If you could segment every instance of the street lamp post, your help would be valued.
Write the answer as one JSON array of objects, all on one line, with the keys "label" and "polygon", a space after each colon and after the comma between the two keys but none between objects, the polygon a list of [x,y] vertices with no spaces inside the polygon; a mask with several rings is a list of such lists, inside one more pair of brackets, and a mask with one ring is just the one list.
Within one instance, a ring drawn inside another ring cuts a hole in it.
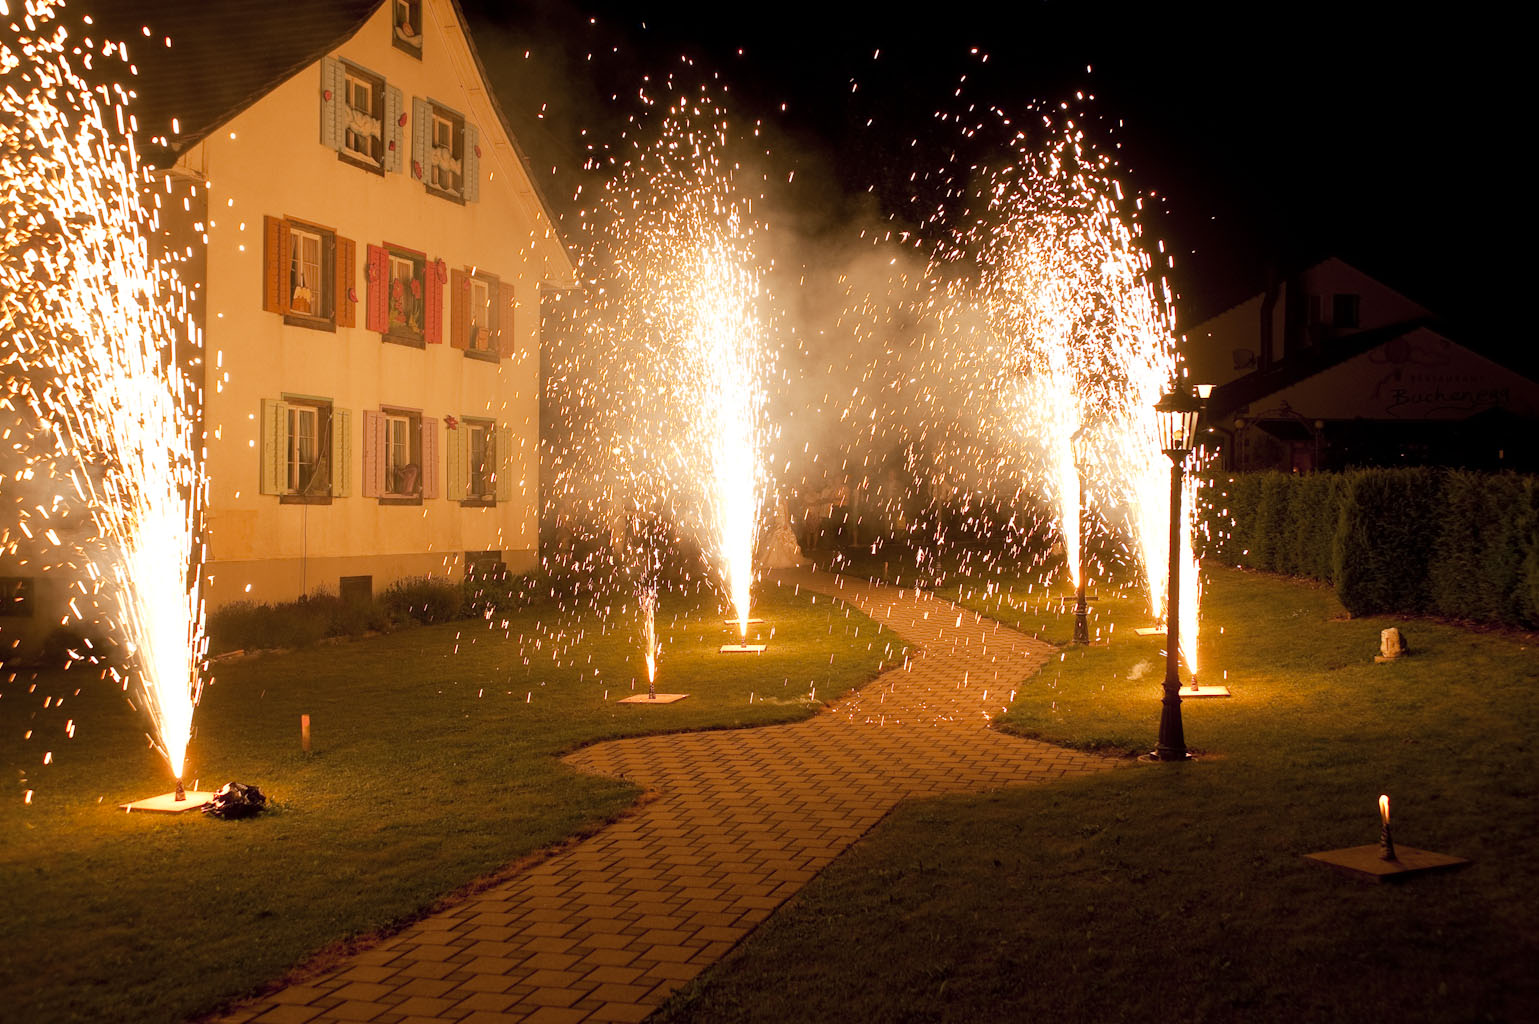
[{"label": "street lamp post", "polygon": [[1084,466],[1086,451],[1085,427],[1081,426],[1070,438],[1076,472],[1077,492],[1076,499],[1078,511],[1076,555],[1078,562],[1076,575],[1077,581],[1073,643],[1089,645],[1084,546],[1085,537]]},{"label": "street lamp post", "polygon": [[1184,465],[1195,444],[1195,435],[1202,404],[1191,384],[1178,384],[1155,405],[1161,448],[1172,462],[1168,576],[1166,609],[1167,631],[1167,654],[1158,742],[1152,757],[1160,762],[1178,762],[1188,760],[1181,714],[1179,663],[1179,605],[1182,504],[1181,493]]}]

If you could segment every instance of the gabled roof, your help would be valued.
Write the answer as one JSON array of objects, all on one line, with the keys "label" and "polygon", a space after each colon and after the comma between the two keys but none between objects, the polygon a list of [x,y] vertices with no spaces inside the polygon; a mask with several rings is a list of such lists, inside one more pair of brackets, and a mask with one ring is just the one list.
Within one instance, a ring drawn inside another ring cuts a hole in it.
[{"label": "gabled roof", "polygon": [[1431,317],[1419,317],[1347,335],[1341,335],[1293,353],[1268,369],[1255,371],[1214,389],[1207,402],[1207,414],[1210,420],[1223,419],[1240,409],[1372,350],[1385,343],[1422,328],[1436,329],[1438,321]]},{"label": "gabled roof", "polygon": [[[283,83],[354,36],[385,0],[337,0],[292,2],[253,0],[116,0],[91,15],[93,24],[81,28],[99,44],[104,39],[127,43],[129,61],[138,73],[121,84],[137,93],[131,109],[137,121],[136,144],[142,160],[154,167],[170,167],[179,156]],[[458,0],[449,0],[491,105],[523,168],[535,197],[554,230],[560,223],[496,96]],[[575,263],[558,229],[552,233],[569,263]]]},{"label": "gabled roof", "polygon": [[131,108],[139,126],[135,137],[141,157],[152,166],[169,167],[179,155],[357,32],[384,0],[331,0],[325,3],[275,3],[258,0],[118,0],[91,14],[93,25],[85,29],[95,40],[108,39],[126,43],[129,60],[139,73],[122,84],[137,93]]}]

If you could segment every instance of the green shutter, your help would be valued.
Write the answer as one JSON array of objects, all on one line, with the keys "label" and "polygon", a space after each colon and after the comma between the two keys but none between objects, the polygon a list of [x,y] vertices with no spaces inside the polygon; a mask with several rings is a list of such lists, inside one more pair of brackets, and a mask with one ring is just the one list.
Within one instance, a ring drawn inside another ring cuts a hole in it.
[{"label": "green shutter", "polygon": [[387,173],[399,173],[402,166],[403,128],[401,123],[404,105],[402,92],[398,87],[387,86],[385,93],[385,122],[382,141],[385,147],[384,160],[384,168]]},{"label": "green shutter", "polygon": [[468,458],[469,430],[462,424],[457,427],[449,430],[446,447],[447,481],[446,497],[453,502],[465,499],[468,491]]},{"label": "green shutter", "polygon": [[343,127],[345,116],[345,101],[344,96],[346,81],[345,72],[339,60],[326,56],[321,61],[320,141],[329,148],[340,151],[343,146]]},{"label": "green shutter", "polygon": [[350,424],[350,411],[333,409],[331,414],[332,424],[332,496],[337,497],[346,497],[351,495],[351,480],[352,446]]},{"label": "green shutter", "polygon": [[261,405],[260,442],[261,457],[260,466],[260,494],[283,494],[286,489],[286,456],[288,447],[287,428],[288,405],[280,401],[263,399]]},{"label": "green shutter", "polygon": [[512,428],[500,425],[496,430],[496,468],[495,491],[496,499],[500,502],[507,502],[513,500],[514,466],[513,437]]},{"label": "green shutter", "polygon": [[463,198],[468,202],[479,201],[480,176],[479,171],[479,141],[476,126],[466,121],[464,128],[462,167],[463,175]]}]

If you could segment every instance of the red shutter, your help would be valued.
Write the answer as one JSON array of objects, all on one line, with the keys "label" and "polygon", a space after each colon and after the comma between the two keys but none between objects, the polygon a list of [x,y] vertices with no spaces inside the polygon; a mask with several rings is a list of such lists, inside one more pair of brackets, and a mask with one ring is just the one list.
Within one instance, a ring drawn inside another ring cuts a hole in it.
[{"label": "red shutter", "polygon": [[387,418],[381,413],[371,410],[363,410],[363,469],[362,492],[364,497],[380,497],[385,493],[384,480]]},{"label": "red shutter", "polygon": [[369,245],[366,250],[366,329],[384,334],[388,325],[388,284],[389,264],[388,251],[382,247]]},{"label": "red shutter", "polygon": [[505,282],[499,285],[497,328],[498,328],[497,351],[500,359],[511,359],[516,352],[515,327],[515,287]]},{"label": "red shutter", "polygon": [[337,236],[335,244],[335,288],[334,305],[337,327],[352,327],[356,325],[356,288],[355,241]]},{"label": "red shutter", "polygon": [[425,324],[425,336],[427,344],[441,344],[443,340],[443,290],[449,274],[442,258],[427,263],[424,275],[426,279]]},{"label": "red shutter", "polygon": [[439,438],[439,419],[424,416],[421,421],[422,495],[424,499],[437,499],[440,495]]},{"label": "red shutter", "polygon": [[281,218],[264,215],[263,310],[284,314],[289,313],[289,298],[288,278],[290,259],[290,233],[288,224]]},{"label": "red shutter", "polygon": [[450,271],[450,343],[453,348],[463,350],[468,348],[467,307],[470,285],[470,275],[459,269]]}]

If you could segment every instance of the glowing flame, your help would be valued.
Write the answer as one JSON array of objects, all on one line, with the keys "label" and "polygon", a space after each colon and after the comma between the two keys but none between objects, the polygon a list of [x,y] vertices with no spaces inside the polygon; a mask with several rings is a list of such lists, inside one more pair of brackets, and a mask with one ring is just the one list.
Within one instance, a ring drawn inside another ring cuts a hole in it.
[{"label": "glowing flame", "polygon": [[1379,809],[1382,823],[1387,826],[1390,821],[1390,801],[1387,794],[1381,794],[1378,800]]},{"label": "glowing flame", "polygon": [[644,657],[649,687],[655,682],[656,664],[660,649],[656,639],[655,618],[657,603],[657,592],[655,588],[647,588],[640,593],[638,601],[643,624],[644,646]]},{"label": "glowing flame", "polygon": [[[205,645],[198,579],[203,553],[200,537],[205,484],[196,460],[199,392],[183,367],[197,363],[201,347],[187,316],[187,293],[168,261],[153,257],[149,240],[161,231],[156,202],[144,202],[151,190],[171,191],[170,179],[152,182],[141,170],[130,137],[125,134],[127,91],[118,84],[93,90],[68,62],[76,44],[54,20],[57,5],[43,0],[28,4],[27,33],[13,23],[14,38],[0,41],[0,61],[8,86],[0,98],[0,209],[0,328],[9,387],[2,406],[40,425],[31,438],[52,437],[52,451],[26,451],[28,480],[35,462],[63,466],[74,498],[87,504],[101,547],[88,553],[91,580],[111,585],[117,606],[114,626],[129,657],[130,673],[154,727],[153,741],[179,779],[183,775]],[[126,62],[126,52],[110,43],[83,61],[117,55]]]}]

